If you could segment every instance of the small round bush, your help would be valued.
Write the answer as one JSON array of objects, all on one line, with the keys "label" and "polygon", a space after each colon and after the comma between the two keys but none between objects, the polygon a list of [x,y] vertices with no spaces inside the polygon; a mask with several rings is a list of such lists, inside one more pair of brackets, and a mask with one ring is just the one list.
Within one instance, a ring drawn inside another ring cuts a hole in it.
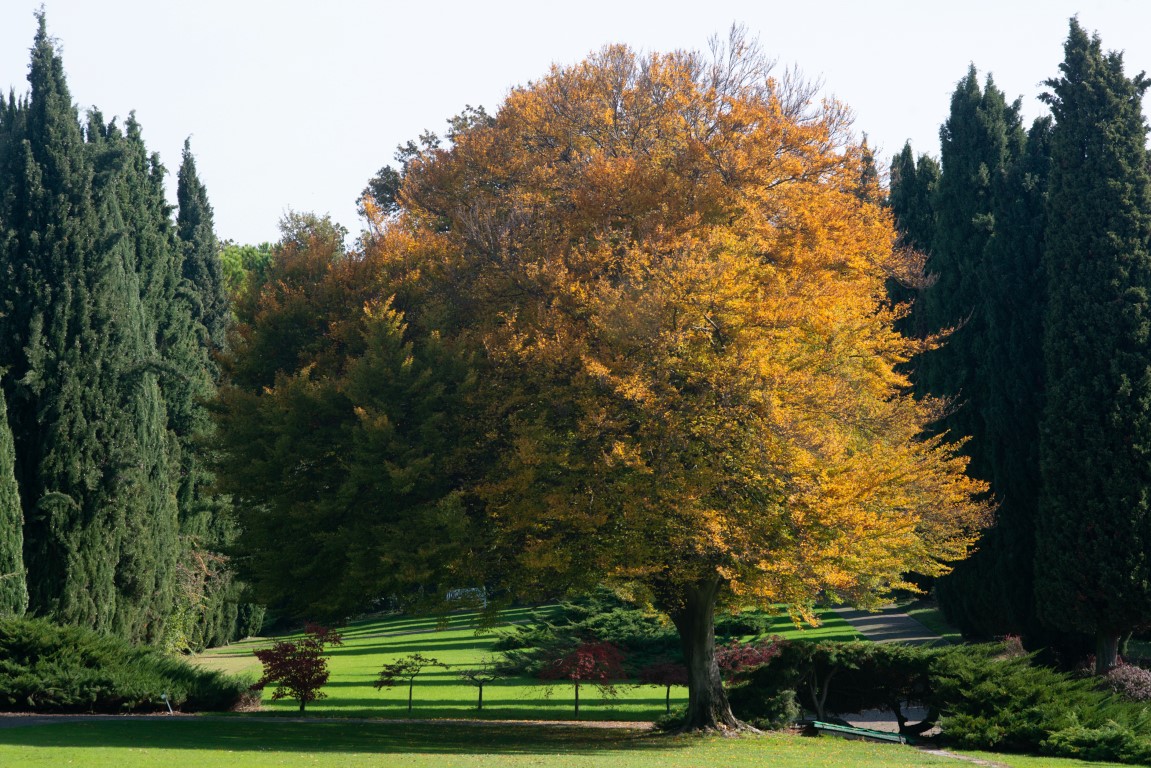
[{"label": "small round bush", "polygon": [[1151,701],[1151,671],[1135,665],[1121,663],[1109,671],[1105,677],[1106,685],[1112,691],[1131,701],[1144,702]]}]

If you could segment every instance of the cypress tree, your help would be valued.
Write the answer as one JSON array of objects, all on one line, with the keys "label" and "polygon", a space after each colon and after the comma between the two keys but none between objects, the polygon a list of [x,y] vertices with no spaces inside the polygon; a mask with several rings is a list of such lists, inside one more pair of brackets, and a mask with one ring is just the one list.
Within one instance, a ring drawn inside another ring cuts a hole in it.
[{"label": "cypress tree", "polygon": [[1037,519],[1036,596],[1042,621],[1062,630],[1086,632],[1095,636],[1097,670],[1103,671],[1115,664],[1118,642],[1125,633],[1151,625],[1151,500],[1146,491],[1151,485],[1151,359],[1148,346],[1151,323],[1151,252],[1151,185],[1141,100],[1149,82],[1142,76],[1126,77],[1121,53],[1103,53],[1098,36],[1091,36],[1072,18],[1060,77],[1047,81],[1051,90],[1045,97],[1054,115],[1044,263],[1048,288],[1044,341],[1047,390],[1040,435],[1043,514]]},{"label": "cypress tree", "polygon": [[[986,344],[986,322],[981,311],[984,250],[994,228],[992,179],[1011,161],[1010,133],[1021,133],[1018,101],[1010,106],[989,76],[982,89],[973,65],[952,96],[950,116],[940,129],[942,169],[933,203],[935,225],[927,262],[927,269],[938,281],[923,293],[923,324],[930,334],[955,328],[942,348],[926,353],[918,366],[917,385],[921,393],[953,399],[956,406],[940,427],[957,436],[976,436],[973,442],[978,443],[980,407],[986,388],[977,376]],[[988,474],[987,462],[975,444],[967,451],[972,457],[972,471],[985,478]]]},{"label": "cypress tree", "polygon": [[928,155],[922,153],[917,160],[908,141],[900,153],[893,158],[891,166],[889,204],[904,245],[925,253],[930,249],[935,231],[934,196],[939,182],[940,170],[938,162]]},{"label": "cypress tree", "polygon": [[893,160],[891,204],[905,243],[929,251],[927,266],[935,281],[925,289],[912,327],[919,336],[954,327],[944,346],[925,355],[913,373],[919,392],[952,400],[952,409],[937,428],[971,438],[966,447],[975,474],[991,482],[999,507],[997,526],[986,531],[975,554],[936,584],[936,594],[947,616],[969,635],[985,637],[1019,632],[1031,645],[1045,645],[1056,639],[1038,624],[1033,597],[1034,528],[1038,493],[1038,420],[1043,385],[1041,344],[1043,207],[1049,151],[1049,121],[1039,120],[1026,135],[1019,117],[1019,101],[1010,105],[989,76],[981,89],[973,66],[954,92],[949,118],[941,129],[942,173],[926,155],[915,162],[909,145]]},{"label": "cypress tree", "polygon": [[177,497],[182,488],[183,452],[195,411],[191,404],[211,393],[206,331],[191,317],[190,300],[181,302],[183,257],[163,194],[163,167],[147,153],[133,117],[123,131],[94,111],[83,131],[67,90],[63,69],[41,14],[29,75],[30,97],[0,104],[0,266],[0,304],[6,333],[0,335],[0,366],[10,374],[3,381],[15,451],[15,472],[24,520],[24,549],[30,609],[62,622],[81,624],[135,640],[162,641],[176,600],[177,557],[181,551]]},{"label": "cypress tree", "polygon": [[[898,154],[893,158],[890,173],[890,189],[888,201],[900,238],[900,245],[924,254],[928,253],[935,232],[934,199],[940,176],[939,163],[924,153],[916,161],[909,141]],[[894,304],[912,304],[910,313],[897,322],[896,329],[906,335],[922,338],[927,335],[922,305],[922,292],[930,288],[930,280],[924,276],[915,276],[914,280],[891,278],[888,283],[888,295]],[[908,365],[909,372],[914,376],[914,369]]]},{"label": "cypress tree", "polygon": [[203,404],[214,392],[219,373],[208,352],[223,348],[231,308],[224,282],[212,212],[205,185],[199,180],[189,141],[185,141],[178,177],[178,201],[177,230],[180,260],[175,274],[180,288],[169,304],[171,327],[194,328],[194,333],[183,332],[170,334],[182,342],[171,344],[168,352],[172,365],[182,372],[183,387],[173,392],[172,405],[178,417],[173,422],[182,457],[180,505],[184,551],[181,561],[181,593],[177,611],[179,625],[171,639],[172,646],[194,649],[229,642],[246,631],[239,627],[239,588],[222,554],[235,540],[234,513],[226,499],[212,492],[214,479],[203,456],[203,441],[210,428],[210,418]]},{"label": "cypress tree", "polygon": [[23,560],[23,518],[14,471],[15,457],[11,430],[8,425],[6,403],[0,390],[0,616],[23,615],[28,601]]},{"label": "cypress tree", "polygon": [[115,570],[118,553],[119,509],[100,503],[108,482],[101,469],[112,464],[113,443],[103,431],[102,412],[115,398],[111,393],[114,375],[104,363],[99,312],[118,305],[107,295],[116,270],[106,269],[95,248],[101,240],[92,191],[94,173],[65,81],[62,64],[47,34],[45,20],[41,14],[29,71],[31,95],[12,110],[7,166],[14,171],[7,179],[4,264],[9,277],[4,286],[7,315],[3,365],[11,372],[5,383],[16,452],[16,472],[25,519],[25,549],[30,607],[38,613],[109,630],[115,609]]},{"label": "cypress tree", "polygon": [[177,196],[178,211],[177,226],[178,235],[183,247],[182,275],[191,284],[196,301],[195,316],[207,330],[212,343],[218,348],[223,348],[230,311],[219,255],[220,247],[214,231],[213,212],[208,199],[206,188],[199,179],[189,140],[185,140],[180,168],[178,173]]},{"label": "cypress tree", "polygon": [[176,556],[179,548],[176,501],[178,457],[176,444],[169,432],[169,412],[161,377],[173,380],[158,349],[158,313],[167,309],[164,275],[178,262],[162,193],[157,196],[155,159],[147,156],[135,117],[130,117],[123,133],[113,124],[104,127],[98,114],[91,116],[87,137],[97,170],[96,186],[108,254],[123,270],[125,286],[123,331],[104,342],[124,366],[120,381],[120,409],[103,417],[109,428],[123,420],[123,448],[127,456],[118,473],[122,488],[130,484],[135,489],[125,506],[117,579],[119,598],[114,631],[128,638],[161,640],[174,598]]},{"label": "cypress tree", "polygon": [[988,555],[969,565],[959,565],[960,574],[967,576],[968,599],[984,591],[983,610],[969,613],[969,630],[984,637],[1019,633],[1030,648],[1066,644],[1067,639],[1051,633],[1038,623],[1034,598],[1035,523],[1039,513],[1039,470],[1038,435],[1044,385],[1042,338],[1044,298],[1042,264],[1046,188],[1049,165],[1051,120],[1045,117],[1035,121],[1023,144],[1021,133],[1012,135],[1014,162],[994,177],[993,190],[995,227],[985,249],[983,288],[987,345],[979,373],[985,385],[979,448],[985,457],[990,482],[1000,504],[995,527],[987,532],[980,546]]}]

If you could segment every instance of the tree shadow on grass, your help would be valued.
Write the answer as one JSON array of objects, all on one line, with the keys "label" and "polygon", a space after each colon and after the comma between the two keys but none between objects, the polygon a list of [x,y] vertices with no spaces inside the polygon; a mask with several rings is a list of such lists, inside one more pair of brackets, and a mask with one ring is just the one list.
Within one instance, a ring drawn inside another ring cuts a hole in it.
[{"label": "tree shadow on grass", "polygon": [[497,723],[345,723],[311,719],[255,720],[247,719],[223,720],[196,718],[158,718],[141,720],[64,721],[54,724],[0,730],[0,744],[31,747],[100,748],[113,747],[139,749],[310,752],[491,754],[573,754],[612,750],[667,749],[690,743],[638,730],[630,730],[541,725],[513,725]]}]

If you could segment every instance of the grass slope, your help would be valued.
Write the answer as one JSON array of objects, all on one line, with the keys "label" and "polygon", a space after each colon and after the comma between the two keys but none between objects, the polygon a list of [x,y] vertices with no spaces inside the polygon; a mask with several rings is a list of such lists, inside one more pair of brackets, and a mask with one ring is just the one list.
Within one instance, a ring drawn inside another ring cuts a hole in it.
[{"label": "grass slope", "polygon": [[[382,665],[416,652],[437,659],[450,667],[426,669],[415,681],[412,718],[567,719],[573,717],[572,686],[517,677],[490,683],[484,687],[484,710],[476,711],[477,689],[460,681],[454,670],[481,665],[495,654],[492,646],[511,623],[530,620],[530,609],[515,609],[501,615],[506,624],[477,634],[478,614],[462,613],[441,617],[406,617],[364,620],[343,628],[344,646],[330,648],[330,680],[324,691],[328,697],[308,705],[308,713],[318,716],[385,718],[407,718],[407,687],[377,690],[372,686]],[[581,719],[653,720],[665,714],[665,689],[650,686],[622,687],[616,699],[603,699],[592,687],[581,687]],[[269,644],[271,640],[259,639],[212,650],[199,657],[198,663],[215,669],[257,677],[260,667],[251,650]],[[828,611],[821,627],[798,629],[784,616],[774,621],[770,633],[793,637],[846,640],[860,637],[840,617]],[[298,704],[290,700],[272,701],[267,693],[263,704],[270,713],[297,715]],[[686,688],[672,690],[672,706],[686,702]]]}]

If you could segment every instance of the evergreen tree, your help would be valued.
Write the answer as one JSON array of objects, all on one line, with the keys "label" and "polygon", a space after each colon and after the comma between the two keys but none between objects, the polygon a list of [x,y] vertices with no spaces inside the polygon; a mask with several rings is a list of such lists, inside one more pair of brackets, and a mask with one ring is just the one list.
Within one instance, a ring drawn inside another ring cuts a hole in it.
[{"label": "evergreen tree", "polygon": [[7,157],[3,244],[5,327],[2,365],[10,371],[5,386],[16,452],[16,474],[25,516],[25,550],[30,606],[35,612],[108,630],[115,612],[115,578],[120,528],[117,508],[101,503],[109,484],[102,469],[113,465],[114,441],[103,432],[102,411],[111,400],[113,368],[106,364],[100,339],[106,329],[106,312],[121,304],[112,296],[119,273],[100,258],[95,246],[102,241],[92,190],[94,173],[62,70],[41,14],[29,72],[31,95],[6,111]]},{"label": "evergreen tree", "polygon": [[[900,245],[924,255],[928,252],[935,233],[934,198],[940,175],[939,163],[924,153],[916,161],[909,141],[892,160],[888,201],[900,238]],[[894,304],[911,304],[909,314],[897,322],[896,329],[905,335],[921,338],[927,337],[922,305],[922,292],[931,287],[930,279],[923,274],[892,277],[888,282],[888,294]],[[915,368],[908,366],[913,374]]]},{"label": "evergreen tree", "polygon": [[189,141],[185,141],[178,181],[177,233],[180,247],[172,296],[167,315],[170,342],[165,348],[166,358],[179,372],[183,383],[173,387],[171,401],[176,417],[172,422],[182,457],[180,508],[184,550],[179,569],[180,594],[170,644],[181,649],[195,649],[229,642],[248,632],[238,627],[240,586],[234,579],[223,552],[230,547],[236,534],[232,508],[225,498],[213,492],[214,478],[205,459],[205,444],[212,422],[204,405],[214,394],[219,372],[209,353],[211,349],[222,349],[231,312],[206,187],[199,180]]},{"label": "evergreen tree", "polygon": [[1019,632],[1036,647],[1058,641],[1037,622],[1033,594],[1034,529],[1038,494],[1038,422],[1043,385],[1041,339],[1042,296],[1041,259],[1050,123],[1040,119],[1026,135],[1019,118],[1019,103],[1009,104],[990,78],[981,89],[973,67],[953,94],[950,117],[941,130],[943,168],[923,155],[916,164],[909,145],[893,160],[891,206],[906,245],[929,250],[928,268],[936,282],[925,289],[911,329],[919,336],[955,328],[941,348],[925,354],[914,374],[919,391],[953,399],[953,409],[937,427],[957,436],[967,436],[973,471],[990,482],[999,505],[997,525],[985,532],[977,553],[936,584],[936,593],[948,617],[968,634],[985,637]]},{"label": "evergreen tree", "polygon": [[168,412],[158,373],[162,368],[156,344],[155,273],[173,259],[164,237],[167,226],[164,205],[156,205],[150,190],[152,172],[135,119],[127,121],[127,135],[113,123],[106,124],[96,111],[88,118],[87,141],[95,172],[93,190],[101,231],[98,254],[115,278],[116,304],[111,308],[99,342],[115,378],[110,383],[108,406],[99,415],[101,426],[120,458],[116,466],[105,473],[113,486],[100,502],[107,508],[119,509],[117,532],[120,538],[115,571],[116,605],[111,631],[124,637],[155,642],[162,638],[172,602],[178,540],[174,446],[168,431]]},{"label": "evergreen tree", "polygon": [[1097,669],[1106,670],[1115,663],[1118,641],[1124,633],[1151,625],[1151,499],[1146,492],[1151,483],[1151,362],[1148,346],[1151,323],[1151,256],[1151,183],[1141,98],[1149,82],[1142,76],[1126,77],[1121,53],[1103,53],[1099,37],[1090,35],[1072,18],[1060,76],[1047,82],[1052,91],[1045,96],[1054,114],[1044,265],[1048,287],[1044,342],[1047,390],[1040,437],[1043,514],[1037,519],[1036,596],[1042,620],[1059,629],[1085,631],[1095,636]]},{"label": "evergreen tree", "polygon": [[926,267],[937,281],[922,294],[923,326],[931,333],[954,329],[943,346],[924,355],[918,366],[917,385],[921,393],[953,399],[955,408],[939,427],[956,436],[976,436],[968,451],[972,458],[972,472],[986,477],[990,471],[978,445],[979,421],[986,385],[977,378],[986,345],[986,321],[981,311],[984,250],[994,230],[993,178],[1009,164],[1022,136],[1018,101],[1010,106],[989,76],[982,89],[973,65],[952,96],[950,116],[940,129],[942,170],[933,203],[935,225]]},{"label": "evergreen tree", "polygon": [[933,199],[939,182],[940,170],[938,162],[928,155],[922,153],[916,161],[909,141],[904,146],[900,153],[893,158],[891,166],[889,203],[904,245],[926,253],[930,249],[935,230]]},{"label": "evergreen tree", "polygon": [[199,179],[189,140],[185,140],[182,160],[178,174],[177,197],[178,210],[177,223],[178,235],[184,251],[182,269],[183,276],[191,284],[196,302],[195,316],[207,330],[213,346],[220,348],[224,344],[230,309],[219,258],[220,247],[215,234],[212,209],[208,200],[206,188]]},{"label": "evergreen tree", "polygon": [[[195,443],[209,423],[202,403],[213,393],[215,372],[208,354],[211,338],[201,321],[203,306],[215,306],[184,273],[186,258],[163,193],[164,168],[147,151],[133,116],[123,130],[94,111],[83,129],[65,84],[62,65],[41,16],[30,68],[31,95],[0,103],[0,311],[5,333],[0,334],[0,361],[14,447],[14,470],[24,522],[24,557],[31,610],[62,622],[81,624],[131,639],[158,642],[193,625],[193,636],[227,642],[236,635],[236,591],[217,553],[230,537],[230,516],[203,490],[211,484]],[[191,173],[189,214],[199,206],[195,242],[215,247],[206,195]],[[188,562],[196,563],[197,573],[186,579]]]},{"label": "evergreen tree", "polygon": [[995,227],[985,249],[983,287],[987,345],[978,373],[985,386],[979,449],[983,453],[994,493],[1000,504],[995,527],[989,530],[980,545],[988,556],[958,567],[959,576],[967,575],[968,600],[981,589],[986,596],[983,611],[969,613],[968,629],[984,637],[1019,633],[1030,647],[1065,645],[1068,639],[1054,635],[1038,623],[1034,598],[1035,523],[1039,513],[1039,426],[1044,386],[1042,342],[1044,291],[1042,264],[1046,187],[1049,168],[1051,120],[1043,117],[1035,121],[1013,163],[996,176],[993,188]]},{"label": "evergreen tree", "polygon": [[11,431],[8,425],[6,404],[1,390],[0,393],[0,616],[23,615],[28,601],[23,560],[23,516],[14,471],[15,457]]}]

